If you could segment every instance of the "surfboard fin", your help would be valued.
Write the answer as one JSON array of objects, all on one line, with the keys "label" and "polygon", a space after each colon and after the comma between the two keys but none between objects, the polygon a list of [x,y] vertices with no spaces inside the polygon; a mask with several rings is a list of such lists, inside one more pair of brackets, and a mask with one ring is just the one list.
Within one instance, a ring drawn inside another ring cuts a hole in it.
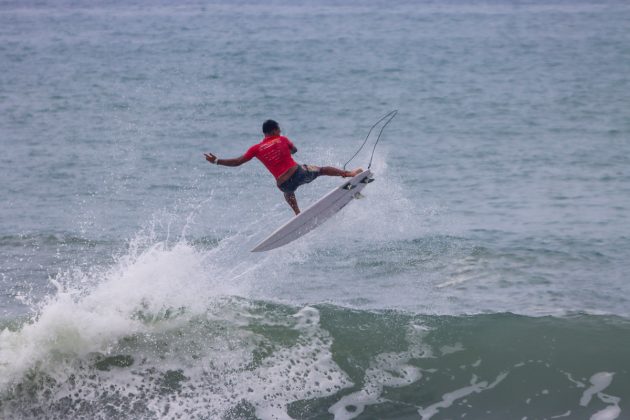
[{"label": "surfboard fin", "polygon": [[342,188],[346,190],[351,190],[355,188],[356,186],[350,183],[347,184],[342,187]]},{"label": "surfboard fin", "polygon": [[366,184],[368,184],[374,181],[375,179],[370,177],[366,177],[364,178],[359,182]]},{"label": "surfboard fin", "polygon": [[352,196],[356,199],[362,199],[366,197],[367,196],[363,195],[361,192],[357,192]]}]

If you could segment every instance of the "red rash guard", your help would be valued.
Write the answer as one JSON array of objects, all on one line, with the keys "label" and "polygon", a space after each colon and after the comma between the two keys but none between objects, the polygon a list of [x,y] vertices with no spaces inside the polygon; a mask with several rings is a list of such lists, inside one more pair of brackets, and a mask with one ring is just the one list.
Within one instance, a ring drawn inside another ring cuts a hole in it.
[{"label": "red rash guard", "polygon": [[291,155],[291,151],[294,147],[293,143],[287,138],[283,136],[274,136],[265,138],[259,143],[249,148],[244,155],[245,159],[249,160],[254,157],[258,158],[273,175],[276,179],[288,170],[297,164],[293,159]]}]

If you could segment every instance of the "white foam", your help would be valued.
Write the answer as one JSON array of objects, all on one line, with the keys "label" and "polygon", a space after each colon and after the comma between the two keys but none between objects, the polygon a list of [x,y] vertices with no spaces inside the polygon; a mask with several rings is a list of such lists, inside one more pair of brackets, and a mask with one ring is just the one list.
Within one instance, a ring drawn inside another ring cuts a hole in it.
[{"label": "white foam", "polygon": [[590,419],[593,420],[613,420],[619,417],[621,413],[621,408],[617,405],[611,405],[600,411],[592,415]]},{"label": "white foam", "polygon": [[461,343],[457,343],[453,345],[446,345],[442,346],[439,350],[442,355],[446,355],[462,351],[465,349]]},{"label": "white foam", "polygon": [[313,398],[320,398],[334,394],[347,387],[352,386],[352,382],[333,360],[331,351],[332,339],[326,331],[319,327],[319,310],[307,306],[294,315],[296,322],[294,328],[301,333],[296,344],[276,351],[257,368],[251,371],[246,370],[237,375],[231,383],[237,384],[234,388],[236,399],[243,398],[254,406],[258,417],[264,419],[277,419],[290,418],[286,410],[287,405],[294,401]]},{"label": "white foam", "polygon": [[422,343],[422,338],[426,333],[426,328],[413,325],[409,328],[407,337],[410,343],[410,348],[407,352],[393,353],[383,353],[376,356],[365,373],[362,389],[343,397],[329,408],[329,412],[334,415],[335,420],[347,420],[355,418],[363,412],[366,406],[376,404],[382,401],[381,395],[384,387],[400,387],[407,386],[421,379],[422,375],[421,369],[409,363],[412,358],[431,357],[431,349],[426,345]]},{"label": "white foam", "polygon": [[423,420],[429,419],[438,413],[440,408],[448,408],[457,400],[474,393],[479,393],[483,391],[491,389],[498,385],[503,380],[507,377],[508,373],[504,372],[497,376],[494,382],[489,384],[485,381],[477,382],[478,378],[474,374],[471,380],[471,385],[466,387],[461,388],[445,394],[442,396],[442,400],[425,408],[420,408],[418,412]]},{"label": "white foam", "polygon": [[[147,322],[136,321],[128,310],[123,312],[125,300],[117,307],[110,301],[112,314],[101,308],[89,307],[88,302],[95,303],[96,294],[82,300],[62,299],[59,294],[44,310],[40,319],[18,333],[3,332],[2,355],[10,357],[12,363],[3,367],[3,380],[8,372],[16,380],[36,363],[42,372],[55,379],[55,385],[46,389],[53,394],[45,399],[54,403],[66,398],[75,399],[77,391],[81,393],[80,401],[100,404],[105,392],[120,395],[118,404],[123,407],[124,399],[138,399],[151,413],[176,418],[199,413],[215,418],[221,418],[241,400],[254,408],[257,417],[263,419],[290,419],[287,408],[292,402],[330,396],[353,384],[332,359],[332,337],[319,326],[319,310],[307,306],[292,316],[264,308],[262,312],[250,301],[229,299],[218,301],[207,309],[205,323],[201,314],[184,313],[172,318],[151,319]],[[295,330],[297,336],[294,343],[286,346],[267,340],[264,336],[250,330],[251,325],[264,325]],[[94,370],[93,351],[106,355],[129,354],[134,357],[133,367],[122,369],[114,366],[108,370]],[[176,377],[181,377],[186,397],[172,401],[178,394],[162,393],[161,388],[169,371]],[[135,335],[140,339],[128,348],[119,339]],[[258,360],[255,356],[255,351],[268,348],[269,354]],[[46,356],[52,353],[60,355],[57,360]],[[67,328],[70,332],[62,337],[60,330]],[[21,350],[24,361],[21,365],[18,361]],[[100,316],[109,316],[99,323]],[[115,312],[118,316],[110,326]],[[115,353],[107,353],[112,347]]]},{"label": "white foam", "polygon": [[607,388],[612,382],[613,377],[614,373],[604,372],[600,372],[591,376],[590,381],[592,385],[584,391],[580,401],[580,406],[587,406],[590,402],[593,396]]},{"label": "white foam", "polygon": [[619,406],[621,399],[618,397],[605,394],[602,391],[612,384],[614,373],[608,372],[598,372],[590,377],[591,387],[585,390],[580,400],[580,405],[584,406],[588,406],[593,396],[597,395],[600,400],[609,406],[604,409],[597,412],[591,416],[591,420],[614,420],[621,414],[621,410]]},{"label": "white foam", "polygon": [[579,388],[584,388],[585,386],[586,385],[582,382],[573,378],[571,374],[567,372],[561,371],[567,378],[570,381],[574,384]]}]

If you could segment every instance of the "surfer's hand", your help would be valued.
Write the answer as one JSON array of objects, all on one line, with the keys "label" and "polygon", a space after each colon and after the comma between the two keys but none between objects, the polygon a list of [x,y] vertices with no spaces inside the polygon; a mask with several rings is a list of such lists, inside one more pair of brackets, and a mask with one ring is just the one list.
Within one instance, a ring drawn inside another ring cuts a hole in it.
[{"label": "surfer's hand", "polygon": [[216,163],[217,157],[211,153],[204,153],[204,155],[207,161],[214,164]]}]

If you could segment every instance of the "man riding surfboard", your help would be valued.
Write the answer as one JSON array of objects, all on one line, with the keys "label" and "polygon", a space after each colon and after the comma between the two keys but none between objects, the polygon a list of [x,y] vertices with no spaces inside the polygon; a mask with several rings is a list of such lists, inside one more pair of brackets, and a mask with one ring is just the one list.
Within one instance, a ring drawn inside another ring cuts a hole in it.
[{"label": "man riding surfboard", "polygon": [[320,167],[309,165],[301,165],[295,162],[292,156],[298,150],[287,137],[281,136],[281,130],[279,124],[273,120],[268,120],[263,123],[262,129],[264,136],[261,142],[252,146],[241,157],[229,159],[220,159],[211,153],[204,153],[206,160],[211,163],[224,166],[240,166],[255,157],[259,159],[275,178],[277,186],[284,194],[286,200],[296,214],[300,213],[295,193],[296,189],[303,184],[309,183],[321,175],[329,176],[352,177],[362,172],[360,168],[350,171],[328,166]]}]

